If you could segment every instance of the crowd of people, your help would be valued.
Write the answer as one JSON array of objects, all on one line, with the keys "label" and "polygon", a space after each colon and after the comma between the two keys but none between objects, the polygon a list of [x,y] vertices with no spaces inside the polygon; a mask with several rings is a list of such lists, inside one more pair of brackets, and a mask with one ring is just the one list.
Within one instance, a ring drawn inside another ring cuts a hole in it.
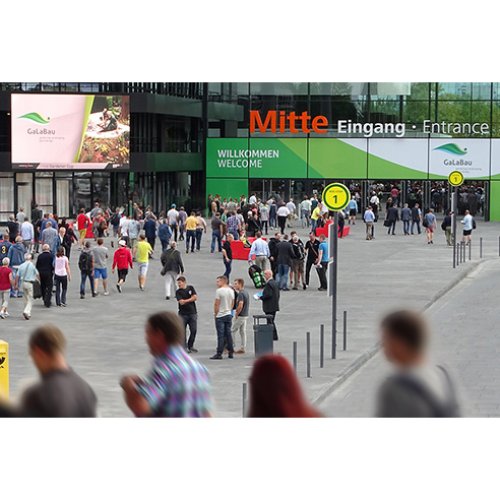
[{"label": "crowd of people", "polygon": [[[1,299],[0,320],[9,318],[9,299],[24,297],[23,318],[31,319],[34,298],[40,297],[46,307],[65,307],[68,303],[68,283],[78,275],[80,282],[80,299],[86,299],[88,281],[91,298],[110,295],[109,272],[117,274],[115,286],[118,293],[122,293],[130,270],[136,270],[138,290],[145,291],[150,261],[158,259],[160,273],[164,278],[165,300],[176,300],[178,307],[177,319],[183,334],[179,336],[184,354],[174,353],[171,358],[178,360],[197,352],[196,337],[198,328],[197,295],[195,288],[186,278],[182,253],[196,253],[201,251],[203,237],[211,227],[210,253],[220,255],[224,264],[217,279],[213,308],[216,337],[216,345],[212,360],[230,359],[246,352],[248,318],[250,297],[242,276],[230,281],[236,242],[247,251],[249,270],[256,269],[255,274],[249,273],[257,288],[263,288],[253,297],[261,302],[263,311],[273,326],[273,339],[278,340],[276,317],[280,309],[280,293],[292,290],[308,290],[313,266],[317,274],[321,292],[327,291],[328,284],[329,245],[324,231],[318,231],[331,222],[333,215],[317,195],[305,196],[297,205],[292,198],[287,202],[276,196],[261,201],[254,192],[249,198],[221,200],[220,196],[209,196],[208,224],[200,210],[188,210],[173,203],[167,211],[155,214],[151,207],[141,208],[136,203],[128,214],[122,207],[112,211],[97,204],[88,212],[82,207],[74,223],[50,213],[44,214],[35,206],[31,215],[32,224],[23,209],[10,217],[5,236],[0,233],[0,295]],[[397,221],[402,220],[404,235],[426,232],[428,245],[432,244],[437,222],[433,207],[422,214],[419,203],[400,205],[399,191],[395,187],[386,201],[384,225],[389,236],[396,234]],[[135,377],[122,380],[129,405],[137,415],[145,415],[155,411],[151,387],[135,390]],[[361,218],[366,226],[366,239],[374,239],[374,228],[383,210],[378,193],[373,190]],[[343,236],[344,224],[355,225],[363,202],[355,189],[345,210],[339,213],[339,237]],[[463,240],[469,243],[475,224],[473,216],[467,210],[463,222]],[[452,245],[451,230],[451,214],[448,210],[442,224],[448,244]],[[150,327],[151,336],[161,340],[161,321],[166,321],[173,328],[171,320],[164,319]],[[73,246],[78,249],[78,271],[73,270],[70,258]],[[299,225],[309,234],[304,242],[297,233]],[[199,413],[210,414],[210,408],[207,403]],[[167,348],[161,343],[159,350]],[[161,248],[155,248],[158,240]]]},{"label": "crowd of people", "polygon": [[[184,347],[184,324],[174,312],[161,312],[150,316],[145,323],[145,340],[153,359],[150,371],[144,375],[132,374],[123,376],[119,382],[127,405],[136,417],[214,417],[214,404],[209,373],[206,367],[187,353]],[[379,417],[460,417],[460,406],[456,388],[446,367],[432,364],[428,358],[429,333],[425,320],[420,314],[405,309],[388,314],[382,321],[380,327],[383,353],[393,368],[392,373],[381,383],[374,414]],[[29,353],[40,375],[40,381],[25,390],[17,406],[0,400],[0,417],[96,417],[98,413],[98,399],[92,387],[72,369],[66,358],[66,338],[56,325],[45,325],[35,329],[29,340]],[[249,377],[250,401],[247,416],[257,418],[308,418],[323,417],[322,413],[308,402],[300,383],[289,361],[282,355],[267,354],[256,359]],[[219,289],[225,289],[226,283],[222,280]],[[219,294],[219,302],[224,302],[224,294]]]}]

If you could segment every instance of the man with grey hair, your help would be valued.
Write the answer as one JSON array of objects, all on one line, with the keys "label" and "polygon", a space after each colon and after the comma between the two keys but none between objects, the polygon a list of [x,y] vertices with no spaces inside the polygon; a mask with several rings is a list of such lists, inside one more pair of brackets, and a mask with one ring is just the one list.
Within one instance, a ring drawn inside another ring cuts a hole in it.
[{"label": "man with grey hair", "polygon": [[30,320],[33,301],[33,283],[39,278],[39,274],[33,262],[33,255],[29,252],[25,257],[25,262],[19,267],[16,279],[15,287],[19,290],[20,283],[22,288],[25,303],[25,307],[23,311],[23,315],[26,320]]},{"label": "man with grey hair", "polygon": [[48,221],[44,230],[42,231],[40,240],[43,246],[47,244],[54,257],[59,245],[58,233],[56,229],[52,226],[52,222]]},{"label": "man with grey hair", "polygon": [[15,283],[11,269],[9,267],[10,261],[8,257],[4,257],[2,261],[2,265],[0,268],[0,296],[1,300],[0,309],[0,319],[5,319],[9,314],[7,311],[11,288],[14,288]]}]

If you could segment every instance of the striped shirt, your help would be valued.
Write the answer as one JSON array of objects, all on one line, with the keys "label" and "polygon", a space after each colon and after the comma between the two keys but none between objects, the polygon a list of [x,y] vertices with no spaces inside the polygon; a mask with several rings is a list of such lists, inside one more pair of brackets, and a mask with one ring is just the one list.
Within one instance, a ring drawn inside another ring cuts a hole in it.
[{"label": "striped shirt", "polygon": [[212,409],[212,400],[210,392],[210,381],[208,371],[205,367],[186,353],[182,346],[170,346],[164,354],[155,357],[152,369],[148,376],[138,384],[139,393],[146,399],[152,411],[153,417],[205,417],[210,416]]}]

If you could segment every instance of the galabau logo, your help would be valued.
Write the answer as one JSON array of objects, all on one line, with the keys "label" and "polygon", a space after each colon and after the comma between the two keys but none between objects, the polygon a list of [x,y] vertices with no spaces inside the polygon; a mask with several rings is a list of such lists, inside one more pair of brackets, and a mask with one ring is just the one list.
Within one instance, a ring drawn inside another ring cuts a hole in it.
[{"label": "galabau logo", "polygon": [[433,149],[435,150],[442,151],[448,153],[459,156],[462,156],[467,154],[467,148],[460,148],[457,144],[453,143],[448,143],[437,147]]},{"label": "galabau logo", "polygon": [[36,112],[32,112],[26,114],[19,117],[21,119],[27,119],[43,125],[49,124],[50,123],[50,119],[49,117],[45,118],[40,114]]},{"label": "galabau logo", "polygon": [[[455,143],[447,143],[434,148],[435,151],[440,151],[449,155],[455,156],[462,156],[467,155],[468,151],[467,148],[462,148]],[[445,157],[443,160],[443,165],[447,166],[456,167],[463,167],[472,166],[472,160],[466,160],[462,158],[453,158]]]}]

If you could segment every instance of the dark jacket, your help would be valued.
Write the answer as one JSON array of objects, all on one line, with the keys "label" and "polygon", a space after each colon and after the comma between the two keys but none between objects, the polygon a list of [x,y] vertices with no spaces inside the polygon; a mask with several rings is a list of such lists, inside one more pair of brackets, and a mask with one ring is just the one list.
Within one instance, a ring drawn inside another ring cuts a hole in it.
[{"label": "dark jacket", "polygon": [[452,226],[452,219],[451,215],[446,215],[443,220],[442,225],[443,228],[450,227]]},{"label": "dark jacket", "polygon": [[399,220],[399,215],[398,210],[396,207],[392,207],[388,209],[387,213],[386,220],[390,222],[395,222]]},{"label": "dark jacket", "polygon": [[295,257],[295,254],[293,250],[292,244],[288,241],[285,240],[280,242],[277,246],[277,261],[278,265],[284,265],[291,266],[292,262]]},{"label": "dark jacket", "polygon": [[49,252],[44,251],[38,256],[36,264],[36,268],[41,275],[53,274],[54,269],[54,259],[53,255]]},{"label": "dark jacket", "polygon": [[415,207],[413,207],[412,210],[412,220],[413,222],[417,222],[420,221],[419,209]]},{"label": "dark jacket", "polygon": [[156,222],[152,219],[148,219],[144,224],[143,228],[147,239],[154,239],[156,236]]},{"label": "dark jacket", "polygon": [[277,258],[278,252],[278,248],[279,242],[276,238],[272,237],[269,241],[268,244],[270,253],[270,257],[273,257],[275,261]]},{"label": "dark jacket", "polygon": [[18,234],[19,230],[19,226],[18,222],[10,221],[6,223],[9,231],[9,241],[13,243],[15,242],[15,239]]},{"label": "dark jacket", "polygon": [[26,248],[22,243],[18,242],[19,243],[12,244],[9,249],[7,255],[10,261],[10,266],[18,266],[22,264],[25,260],[24,256],[26,252]]},{"label": "dark jacket", "polygon": [[253,218],[248,220],[247,227],[247,231],[250,236],[254,236],[256,232],[260,231],[262,229],[261,228],[258,221]]},{"label": "dark jacket", "polygon": [[176,249],[170,248],[161,254],[161,262],[163,266],[163,272],[174,272],[178,274],[184,272],[184,268],[180,252]]},{"label": "dark jacket", "polygon": [[274,279],[270,279],[266,284],[263,289],[261,298],[262,302],[263,311],[265,314],[274,313],[279,311],[279,305],[280,293],[279,288],[277,283]]}]

